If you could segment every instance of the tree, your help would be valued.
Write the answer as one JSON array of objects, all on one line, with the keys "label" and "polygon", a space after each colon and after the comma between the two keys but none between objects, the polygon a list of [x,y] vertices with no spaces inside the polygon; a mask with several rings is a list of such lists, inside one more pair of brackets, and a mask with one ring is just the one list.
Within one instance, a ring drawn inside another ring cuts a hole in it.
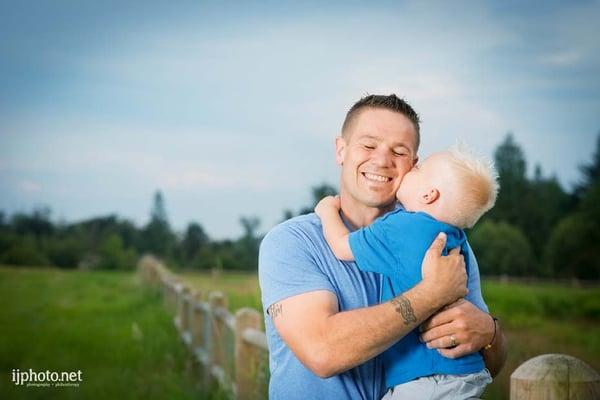
[{"label": "tree", "polygon": [[161,192],[157,191],[154,196],[153,205],[151,210],[150,221],[143,229],[141,237],[141,246],[144,251],[148,251],[162,257],[170,257],[175,238],[170,228],[168,220],[163,197]]},{"label": "tree", "polygon": [[583,176],[582,180],[574,187],[574,194],[577,200],[581,200],[585,192],[591,188],[600,181],[600,132],[598,132],[596,139],[596,147],[590,163],[581,165],[579,168]]},{"label": "tree", "polygon": [[188,226],[181,244],[183,262],[187,264],[191,263],[199,254],[199,252],[209,244],[210,240],[208,236],[200,224],[193,222],[191,222]]},{"label": "tree", "polygon": [[0,232],[6,231],[9,228],[8,223],[6,216],[6,214],[2,211],[0,211]]},{"label": "tree", "polygon": [[547,244],[545,254],[545,263],[550,271],[556,276],[573,277],[584,279],[600,279],[600,260],[597,249],[600,242],[600,180],[597,173],[600,169],[600,138],[597,142],[597,147],[591,163],[580,167],[584,177],[576,193],[579,198],[579,203],[575,211],[561,220],[554,230]]},{"label": "tree", "polygon": [[301,209],[299,215],[312,213],[314,210],[314,208],[317,204],[323,197],[337,195],[337,189],[331,185],[327,183],[323,183],[316,186],[311,187],[312,197],[312,204],[308,206]]},{"label": "tree", "polygon": [[254,216],[246,217],[242,216],[240,219],[240,224],[242,225],[244,232],[243,236],[237,241],[235,248],[235,257],[241,269],[255,270],[258,265],[258,253],[260,240],[256,232],[260,224],[260,219]]},{"label": "tree", "polygon": [[63,236],[54,236],[44,241],[44,251],[52,264],[62,268],[76,268],[85,255],[85,246],[84,242],[74,235]]},{"label": "tree", "polygon": [[526,276],[539,275],[539,271],[536,264],[531,247],[527,238],[520,229],[505,222],[495,222],[488,220],[479,223],[469,235],[469,240],[474,252],[477,257],[481,273],[485,275],[501,275]]},{"label": "tree", "polygon": [[168,220],[163,196],[161,191],[157,191],[154,196],[154,200],[151,212],[151,220],[163,223],[168,225]]},{"label": "tree", "polygon": [[521,207],[520,219],[514,223],[520,227],[527,236],[530,241],[532,248],[537,259],[541,259],[546,244],[551,234],[554,227],[558,222],[568,211],[570,207],[570,200],[569,195],[565,192],[555,176],[548,178],[543,177],[541,166],[537,165],[535,169],[534,179],[528,182],[525,195],[521,201]]},{"label": "tree", "polygon": [[521,181],[525,179],[526,169],[526,163],[523,151],[519,145],[514,141],[513,132],[508,132],[503,142],[499,145],[494,154],[494,157],[497,169],[500,176],[513,181]]},{"label": "tree", "polygon": [[38,266],[49,264],[47,257],[39,248],[36,238],[31,234],[26,235],[15,235],[10,238],[3,238],[9,242],[4,244],[7,246],[0,256],[0,263],[7,265]]},{"label": "tree", "polygon": [[495,164],[499,174],[500,191],[494,208],[487,213],[483,220],[504,221],[519,229],[522,233],[526,235],[536,259],[541,259],[545,245],[554,227],[560,218],[569,210],[570,200],[555,176],[545,178],[540,164],[535,166],[533,179],[527,179],[526,170],[527,165],[523,150],[515,141],[513,136],[510,132],[498,147],[494,154]]},{"label": "tree", "polygon": [[119,235],[113,233],[105,238],[100,246],[99,251],[100,261],[98,267],[104,269],[132,269],[135,264],[135,254],[132,249],[126,249],[123,247],[123,243]]},{"label": "tree", "polygon": [[20,213],[13,215],[11,223],[14,232],[20,235],[25,235],[32,234],[37,240],[43,236],[51,235],[55,230],[50,218],[51,212],[49,208],[45,207],[43,208],[36,208],[31,215]]},{"label": "tree", "polygon": [[260,224],[260,219],[254,216],[250,217],[246,217],[242,216],[239,220],[243,228],[244,232],[243,237],[250,238],[254,239],[256,235],[256,230]]},{"label": "tree", "polygon": [[526,163],[523,151],[520,147],[514,140],[512,133],[509,132],[502,143],[498,146],[494,154],[495,165],[499,175],[500,191],[495,206],[489,213],[489,217],[498,220],[504,220],[512,224],[519,226],[519,222],[523,220],[523,217],[526,212],[523,208],[522,200],[525,196],[527,191],[526,167]]}]

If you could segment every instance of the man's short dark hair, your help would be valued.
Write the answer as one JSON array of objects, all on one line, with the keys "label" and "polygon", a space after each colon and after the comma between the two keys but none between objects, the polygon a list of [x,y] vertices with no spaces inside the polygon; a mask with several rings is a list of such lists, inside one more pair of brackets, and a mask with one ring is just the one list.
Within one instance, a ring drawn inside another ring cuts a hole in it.
[{"label": "man's short dark hair", "polygon": [[360,99],[360,100],[353,105],[347,113],[342,128],[342,135],[345,136],[347,130],[361,110],[365,108],[378,108],[385,109],[402,114],[410,120],[414,126],[416,134],[416,149],[417,151],[420,143],[420,122],[418,114],[414,110],[404,99],[397,97],[394,93],[387,96],[381,95],[369,95]]}]

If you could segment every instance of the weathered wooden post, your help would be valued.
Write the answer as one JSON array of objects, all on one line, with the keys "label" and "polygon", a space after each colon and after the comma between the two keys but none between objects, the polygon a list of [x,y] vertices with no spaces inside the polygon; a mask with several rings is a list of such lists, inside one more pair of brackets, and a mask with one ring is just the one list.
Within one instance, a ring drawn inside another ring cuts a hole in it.
[{"label": "weathered wooden post", "polygon": [[[186,314],[186,325],[185,342],[193,352],[197,346],[198,338],[199,334],[202,334],[202,331],[198,329],[198,322],[196,316],[197,315],[196,306],[200,299],[200,292],[195,290],[191,290],[187,297],[188,300]],[[193,343],[195,339],[196,343]]]},{"label": "weathered wooden post", "polygon": [[211,321],[211,336],[209,352],[211,368],[214,366],[218,366],[224,369],[225,361],[224,346],[221,340],[224,335],[224,322],[217,315],[217,310],[221,308],[227,308],[227,300],[223,293],[219,291],[215,291],[209,294],[210,319]]},{"label": "weathered wooden post", "polygon": [[189,327],[191,335],[191,341],[190,346],[193,352],[197,347],[201,347],[203,343],[204,325],[202,308],[198,307],[201,305],[202,291],[195,290],[190,293],[190,297],[191,301],[189,311]]},{"label": "weathered wooden post", "polygon": [[146,260],[146,282],[152,286],[155,286],[157,281],[158,269],[159,268],[157,260],[153,259],[154,258],[150,258]]},{"label": "weathered wooden post", "polygon": [[167,308],[169,312],[169,313],[173,314],[174,313],[176,297],[175,287],[175,283],[174,279],[170,276],[167,283]]},{"label": "weathered wooden post", "polygon": [[561,354],[545,354],[533,358],[520,365],[511,375],[510,400],[529,400],[600,399],[600,375],[586,363],[574,357]]},{"label": "weathered wooden post", "polygon": [[165,274],[163,274],[161,283],[164,306],[168,311],[169,309],[169,284],[170,284],[168,276]]},{"label": "weathered wooden post", "polygon": [[242,400],[248,400],[256,398],[258,387],[258,373],[260,365],[260,349],[244,339],[244,333],[250,329],[259,330],[261,326],[261,314],[252,308],[245,307],[236,311],[235,318],[235,375],[237,399]]},{"label": "weathered wooden post", "polygon": [[186,333],[190,328],[190,307],[191,301],[190,296],[191,292],[190,287],[184,286],[181,295],[181,332]]},{"label": "weathered wooden post", "polygon": [[176,320],[176,324],[179,329],[181,333],[185,332],[186,327],[184,325],[187,319],[186,312],[187,295],[189,291],[188,287],[180,283],[176,285],[177,299]]}]

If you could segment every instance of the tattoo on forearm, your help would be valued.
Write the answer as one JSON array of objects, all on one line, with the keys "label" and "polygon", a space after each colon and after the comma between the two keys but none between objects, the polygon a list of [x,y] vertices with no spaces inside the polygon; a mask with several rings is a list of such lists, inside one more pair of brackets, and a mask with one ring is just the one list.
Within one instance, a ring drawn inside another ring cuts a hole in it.
[{"label": "tattoo on forearm", "polygon": [[392,299],[391,302],[395,307],[396,312],[402,315],[405,325],[408,325],[417,321],[417,319],[415,315],[411,305],[410,300],[403,296],[399,296]]},{"label": "tattoo on forearm", "polygon": [[279,303],[273,303],[268,309],[269,316],[270,314],[272,318],[275,318],[281,315],[282,313],[282,305]]}]

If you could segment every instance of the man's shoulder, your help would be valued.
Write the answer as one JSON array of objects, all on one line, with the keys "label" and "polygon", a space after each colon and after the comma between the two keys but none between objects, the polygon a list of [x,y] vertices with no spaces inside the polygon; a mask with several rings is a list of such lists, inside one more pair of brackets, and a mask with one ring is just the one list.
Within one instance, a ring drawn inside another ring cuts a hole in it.
[{"label": "man's shoulder", "polygon": [[321,230],[321,221],[315,213],[299,215],[282,222],[275,226],[265,235],[265,239],[272,237],[278,238],[292,234],[304,232],[309,234]]},{"label": "man's shoulder", "polygon": [[321,221],[315,213],[311,213],[294,217],[280,223],[271,229],[264,237],[263,241],[279,240],[301,236],[307,236],[311,237],[322,232],[322,228]]}]

